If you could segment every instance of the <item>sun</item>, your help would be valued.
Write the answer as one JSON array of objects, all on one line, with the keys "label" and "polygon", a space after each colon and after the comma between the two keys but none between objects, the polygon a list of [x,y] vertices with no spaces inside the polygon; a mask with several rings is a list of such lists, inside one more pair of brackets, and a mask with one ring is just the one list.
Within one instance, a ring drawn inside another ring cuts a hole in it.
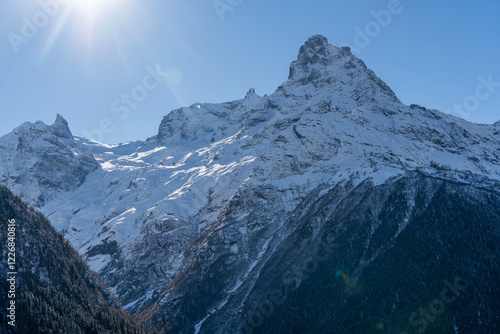
[{"label": "sun", "polygon": [[108,11],[112,10],[116,10],[120,4],[120,0],[72,0],[73,9],[78,15],[82,15],[88,18],[93,18],[101,16],[106,15]]},{"label": "sun", "polygon": [[73,0],[74,5],[78,8],[77,9],[83,10],[96,11],[103,9],[112,5],[117,5],[115,4],[119,1],[117,0]]},{"label": "sun", "polygon": [[[126,28],[134,22],[134,17],[137,12],[137,0],[64,0],[64,4],[60,8],[58,14],[54,16],[55,23],[53,28],[49,35],[41,53],[39,61],[42,62],[57,42],[60,36],[64,36],[68,31],[73,37],[71,41],[75,47],[81,50],[83,46],[88,55],[98,50],[99,43],[107,38],[111,35],[115,39],[119,32]],[[120,44],[120,40],[112,40],[115,45]]]}]

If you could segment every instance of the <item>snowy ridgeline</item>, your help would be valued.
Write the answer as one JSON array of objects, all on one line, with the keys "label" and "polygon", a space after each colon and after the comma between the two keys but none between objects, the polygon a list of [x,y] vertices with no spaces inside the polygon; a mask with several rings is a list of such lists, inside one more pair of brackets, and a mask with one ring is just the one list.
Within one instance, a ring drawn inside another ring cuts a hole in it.
[{"label": "snowy ridgeline", "polygon": [[[66,121],[59,116],[54,125],[26,123],[0,139],[0,184],[8,186],[25,201],[38,207],[88,261],[92,269],[99,273],[128,308],[134,311],[150,298],[156,298],[194,259],[185,252],[196,239],[210,234],[229,217],[234,222],[239,222],[237,236],[227,236],[228,252],[240,254],[244,262],[241,279],[245,280],[260,261],[271,236],[263,235],[259,250],[252,253],[244,242],[268,223],[280,228],[308,195],[320,188],[319,196],[340,184],[358,185],[368,178],[375,186],[414,171],[450,179],[496,186],[493,181],[500,180],[500,130],[498,125],[474,124],[447,114],[414,105],[406,106],[399,101],[392,90],[347,49],[333,46],[322,36],[312,36],[301,49],[298,58],[290,67],[290,76],[272,95],[260,97],[252,90],[241,100],[218,104],[199,104],[172,111],[161,122],[157,136],[145,141],[108,145],[72,136]],[[248,206],[229,211],[236,198],[249,195]],[[257,208],[263,213],[258,217],[252,216]]]}]

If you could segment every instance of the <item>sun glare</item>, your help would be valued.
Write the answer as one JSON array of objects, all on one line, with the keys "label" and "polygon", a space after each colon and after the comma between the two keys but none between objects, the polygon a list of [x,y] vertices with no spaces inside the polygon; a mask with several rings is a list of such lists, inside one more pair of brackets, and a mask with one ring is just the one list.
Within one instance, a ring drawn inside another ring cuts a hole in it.
[{"label": "sun glare", "polygon": [[99,36],[115,27],[117,22],[121,22],[119,19],[127,8],[126,4],[128,0],[72,0],[72,5],[70,9],[71,15],[74,19],[74,26],[79,35],[79,41],[86,41],[87,46],[92,47],[95,41],[99,39]]},{"label": "sun glare", "polygon": [[102,17],[108,15],[110,11],[116,11],[119,7],[121,5],[119,0],[74,0],[73,9],[76,15],[80,17],[80,15],[93,20],[98,17]]},{"label": "sun glare", "polygon": [[75,4],[76,5],[78,10],[83,10],[93,12],[99,11],[105,9],[110,6],[117,5],[118,0],[74,0]]},{"label": "sun glare", "polygon": [[[134,0],[67,0],[60,10],[58,15],[54,16],[55,24],[40,55],[39,61],[42,62],[45,57],[50,53],[52,48],[57,42],[60,36],[66,31],[70,31],[74,34],[72,40],[76,48],[80,50],[83,48],[90,54],[97,54],[99,44],[112,38],[112,42],[119,50],[121,45],[120,36],[124,30],[128,30],[130,25],[134,23],[132,13],[137,17],[137,2]],[[134,32],[137,32],[137,26],[135,26]]]}]

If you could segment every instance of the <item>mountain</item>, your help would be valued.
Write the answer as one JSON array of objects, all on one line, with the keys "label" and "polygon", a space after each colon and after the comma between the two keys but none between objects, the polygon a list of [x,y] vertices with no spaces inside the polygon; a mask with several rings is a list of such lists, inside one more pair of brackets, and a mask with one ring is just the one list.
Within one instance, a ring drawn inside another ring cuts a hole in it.
[{"label": "mountain", "polygon": [[[497,125],[477,124],[416,105],[402,105],[392,90],[345,47],[338,48],[329,44],[325,37],[316,34],[301,47],[287,79],[272,95],[258,96],[253,88],[240,100],[218,104],[196,104],[170,112],[162,120],[157,135],[146,140],[110,146],[82,138],[67,138],[68,131],[53,131],[68,127],[59,117],[54,126],[26,124],[0,139],[2,184],[6,184],[49,217],[55,228],[63,233],[149,333],[318,332],[355,333],[448,332],[452,333],[489,332],[498,330],[499,297],[494,285],[499,276],[498,259],[500,168],[500,132]],[[47,151],[73,176],[70,182],[53,178],[53,170],[27,167],[7,162],[29,160],[32,167],[48,164]],[[448,288],[443,295],[447,303],[435,297]],[[37,180],[58,180],[49,184]]]},{"label": "mountain", "polygon": [[30,208],[6,188],[0,185],[0,231],[3,237],[0,241],[2,260],[0,266],[1,276],[9,279],[2,279],[0,296],[2,305],[9,305],[10,309],[2,309],[0,320],[0,333],[139,333],[140,329],[131,317],[121,309],[119,302],[97,275],[89,269],[78,253],[70,246],[68,241],[53,228],[45,217]]},{"label": "mountain", "polygon": [[80,150],[76,145],[66,120],[58,115],[54,125],[48,126],[42,122],[32,123],[25,123],[9,134],[1,138],[0,149],[0,161],[1,179],[0,184],[7,186],[27,203],[38,207],[43,206],[46,202],[63,193],[74,190],[82,184],[88,174],[100,167],[92,156],[85,151]]}]

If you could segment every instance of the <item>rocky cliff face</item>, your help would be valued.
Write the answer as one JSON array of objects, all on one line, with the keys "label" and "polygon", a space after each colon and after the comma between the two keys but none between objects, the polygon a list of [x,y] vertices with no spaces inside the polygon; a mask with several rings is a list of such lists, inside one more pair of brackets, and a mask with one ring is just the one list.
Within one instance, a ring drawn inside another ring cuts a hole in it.
[{"label": "rocky cliff face", "polygon": [[[416,105],[402,105],[390,88],[347,49],[334,47],[322,36],[313,36],[301,47],[296,61],[291,64],[289,77],[272,95],[258,96],[252,88],[243,99],[220,104],[198,104],[172,111],[161,122],[157,136],[146,141],[110,146],[82,139],[56,139],[68,149],[89,153],[101,167],[86,174],[84,183],[66,188],[64,197],[57,186],[40,207],[113,289],[127,309],[136,314],[150,332],[197,332],[201,333],[247,331],[329,331],[333,320],[341,333],[371,332],[386,324],[393,333],[419,331],[407,319],[421,306],[443,284],[442,279],[478,277],[477,291],[479,299],[448,314],[441,326],[431,316],[412,318],[412,323],[427,322],[439,331],[457,327],[460,334],[470,328],[491,329],[498,307],[487,287],[498,274],[498,266],[480,265],[489,274],[464,276],[478,262],[490,263],[499,250],[488,251],[498,239],[498,201],[500,174],[500,134],[497,126],[476,124]],[[486,244],[472,253],[468,245],[457,242],[470,235]],[[420,244],[430,245],[429,252],[402,265],[404,259],[417,254]],[[318,252],[325,258],[309,273],[309,258]],[[21,178],[12,183],[21,190],[36,184]],[[471,218],[476,209],[485,213],[482,223]],[[269,298],[273,299],[273,312],[260,309],[269,306]],[[471,310],[480,310],[481,315],[473,318]],[[400,313],[391,319],[389,310]],[[383,281],[380,276],[397,277]]]}]

